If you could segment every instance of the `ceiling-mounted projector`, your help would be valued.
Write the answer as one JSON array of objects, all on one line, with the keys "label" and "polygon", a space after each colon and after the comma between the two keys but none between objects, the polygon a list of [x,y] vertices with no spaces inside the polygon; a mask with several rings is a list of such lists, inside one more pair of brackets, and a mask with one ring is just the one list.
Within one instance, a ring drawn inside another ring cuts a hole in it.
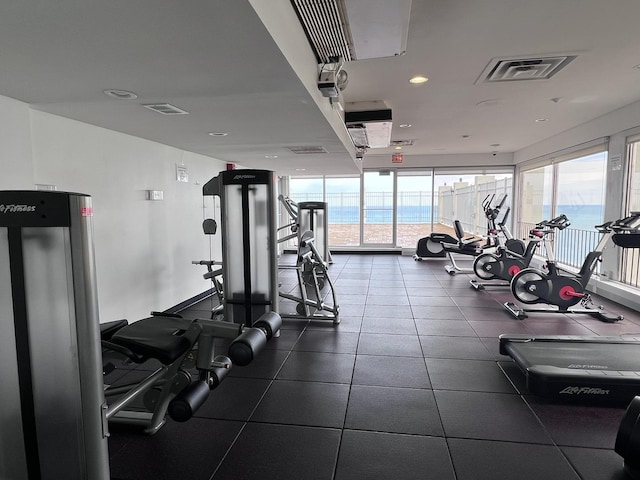
[{"label": "ceiling-mounted projector", "polygon": [[332,57],[330,63],[325,63],[321,65],[318,80],[318,87],[324,97],[337,98],[340,96],[340,92],[346,88],[348,81],[348,76],[346,71],[342,70],[343,62],[339,57]]},{"label": "ceiling-mounted projector", "polygon": [[[345,124],[353,142],[356,147],[365,148],[386,148],[390,146],[392,125],[392,109],[384,108],[379,110],[349,111],[345,111]],[[348,104],[352,106],[356,104]]]}]

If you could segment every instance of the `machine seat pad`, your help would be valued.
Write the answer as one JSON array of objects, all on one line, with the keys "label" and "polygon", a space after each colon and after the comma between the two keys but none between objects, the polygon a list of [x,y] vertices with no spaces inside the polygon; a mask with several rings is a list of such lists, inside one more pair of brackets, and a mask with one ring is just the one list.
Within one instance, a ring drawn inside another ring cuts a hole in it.
[{"label": "machine seat pad", "polygon": [[127,348],[146,359],[155,358],[165,365],[169,365],[190,349],[193,345],[184,335],[192,320],[172,317],[153,316],[135,322],[120,329],[112,336],[111,341]]},{"label": "machine seat pad", "polygon": [[115,332],[124,327],[128,325],[128,321],[125,319],[121,319],[100,324],[100,335],[102,340],[109,340]]},{"label": "machine seat pad", "polygon": [[458,244],[458,245],[443,244],[444,250],[453,253],[457,253],[471,255],[476,255],[479,253],[479,249],[478,245],[469,244],[465,245]]}]

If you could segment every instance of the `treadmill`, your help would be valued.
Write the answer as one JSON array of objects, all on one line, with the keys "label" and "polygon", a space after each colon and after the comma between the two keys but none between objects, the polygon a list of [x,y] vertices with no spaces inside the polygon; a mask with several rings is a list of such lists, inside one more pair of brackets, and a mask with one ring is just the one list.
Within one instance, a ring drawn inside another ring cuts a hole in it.
[{"label": "treadmill", "polygon": [[618,336],[614,337],[584,336],[534,336],[523,334],[504,334],[499,337],[501,354],[510,356],[525,375],[527,389],[533,394],[558,400],[615,404],[629,403],[635,396],[640,395],[640,336]]},{"label": "treadmill", "polygon": [[[523,334],[504,334],[499,337],[501,354],[510,356],[525,375],[527,389],[533,394],[568,401],[581,401],[611,403],[628,403],[636,396],[640,396],[640,333],[636,336],[629,335],[612,337],[549,335],[535,336]],[[640,248],[640,212],[632,212],[630,216],[613,222],[610,227],[615,233],[612,237],[613,242],[622,248]]]}]

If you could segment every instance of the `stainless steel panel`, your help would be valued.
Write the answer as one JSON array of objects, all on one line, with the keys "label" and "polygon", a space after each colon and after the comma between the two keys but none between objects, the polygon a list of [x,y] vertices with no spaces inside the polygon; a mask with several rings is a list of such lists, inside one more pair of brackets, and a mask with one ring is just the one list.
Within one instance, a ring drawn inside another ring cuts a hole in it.
[{"label": "stainless steel panel", "polygon": [[84,455],[81,449],[83,442],[81,394],[78,366],[78,347],[76,339],[69,230],[63,227],[23,228],[24,263],[34,399],[42,479],[86,478]]},{"label": "stainless steel panel", "polygon": [[21,406],[18,379],[18,373],[12,300],[12,292],[9,263],[7,228],[0,228],[0,333],[0,406],[0,479],[27,479],[27,469],[21,418]]},{"label": "stainless steel panel", "polygon": [[73,285],[76,319],[76,329],[78,349],[78,359],[82,400],[82,412],[84,435],[84,454],[88,479],[109,479],[106,409],[102,369],[102,356],[100,338],[99,315],[96,272],[93,239],[93,213],[91,196],[76,196],[70,198],[71,222],[70,230],[73,273]]}]

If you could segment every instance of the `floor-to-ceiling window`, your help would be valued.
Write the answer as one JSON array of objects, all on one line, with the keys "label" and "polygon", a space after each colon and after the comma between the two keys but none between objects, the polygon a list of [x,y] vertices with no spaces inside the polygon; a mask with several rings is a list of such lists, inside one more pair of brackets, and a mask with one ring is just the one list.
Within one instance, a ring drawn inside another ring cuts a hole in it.
[{"label": "floor-to-ceiling window", "polygon": [[394,240],[394,171],[369,171],[363,173],[362,234],[362,245],[393,246]]},{"label": "floor-to-ceiling window", "polygon": [[433,215],[432,181],[433,177],[430,171],[398,170],[397,175],[397,213],[396,236],[396,245],[405,248],[415,247],[417,240],[429,235],[432,231]]},{"label": "floor-to-ceiling window", "polygon": [[520,175],[520,191],[521,195],[519,232],[522,237],[538,222],[563,214],[567,216],[571,223],[570,227],[555,234],[553,240],[553,248],[558,261],[577,268],[581,266],[588,252],[595,248],[599,240],[599,235],[594,227],[603,222],[605,195],[607,156],[606,146],[601,145],[550,160],[548,165],[522,171]]},{"label": "floor-to-ceiling window", "polygon": [[325,176],[325,200],[328,206],[328,227],[329,245],[334,247],[355,246],[360,246],[360,176],[336,177]]},{"label": "floor-to-ceiling window", "polygon": [[[627,214],[634,212],[640,211],[640,136],[636,136],[627,140],[627,147],[628,163],[629,167],[626,209]],[[621,282],[636,287],[640,287],[640,249],[622,249],[621,256],[619,277]]]},{"label": "floor-to-ceiling window", "polygon": [[[497,169],[491,172],[462,169],[451,170],[431,169],[394,169],[380,171],[365,171],[361,176],[290,177],[288,195],[294,202],[315,201],[325,201],[328,207],[329,237],[329,247],[372,247],[415,248],[419,239],[434,231],[452,233],[453,220],[460,219],[467,233],[486,235],[486,221],[481,202],[488,197],[512,193],[512,169]],[[511,203],[510,197],[505,206]]]}]

